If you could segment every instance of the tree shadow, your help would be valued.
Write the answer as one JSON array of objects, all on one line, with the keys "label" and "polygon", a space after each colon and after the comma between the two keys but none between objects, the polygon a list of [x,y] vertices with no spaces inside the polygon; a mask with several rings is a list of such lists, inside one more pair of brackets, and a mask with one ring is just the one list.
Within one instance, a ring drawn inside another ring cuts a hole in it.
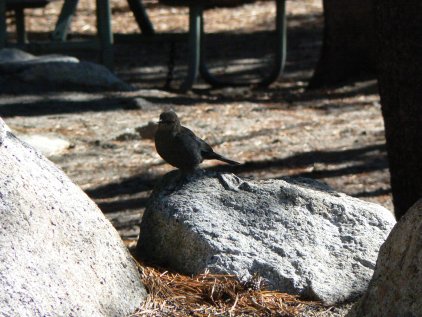
[{"label": "tree shadow", "polygon": [[382,169],[388,167],[386,159],[385,144],[377,144],[375,145],[370,145],[360,148],[335,151],[313,151],[297,154],[281,159],[262,161],[258,161],[248,162],[239,166],[229,167],[231,166],[221,166],[214,168],[223,171],[231,171],[239,173],[251,172],[279,167],[286,169],[294,169],[313,165],[317,163],[334,164],[343,164],[347,162],[363,162],[353,166],[343,167],[330,171],[316,171],[296,174],[296,176],[317,177],[317,178],[338,176],[367,170]]},{"label": "tree shadow", "polygon": [[0,104],[0,116],[5,118],[16,116],[40,116],[53,114],[78,113],[96,111],[100,112],[120,110],[133,110],[141,108],[143,104],[149,106],[150,102],[140,97],[125,97],[117,96],[111,93],[107,94],[83,94],[79,92],[71,94],[44,94],[40,96],[30,95],[14,98],[4,98]]},{"label": "tree shadow", "polygon": [[143,198],[124,199],[116,201],[108,202],[101,202],[97,203],[98,207],[100,208],[103,213],[112,213],[126,210],[143,208],[145,207],[148,200],[148,197],[141,197]]},{"label": "tree shadow", "polygon": [[372,191],[365,191],[354,194],[355,197],[362,198],[366,198],[370,197],[381,196],[391,194],[391,188],[386,189],[380,188],[379,188]]},{"label": "tree shadow", "polygon": [[[334,151],[312,151],[293,155],[285,158],[265,161],[252,161],[238,166],[222,165],[206,168],[206,170],[218,172],[239,174],[241,176],[246,176],[261,171],[270,171],[275,168],[282,175],[274,177],[280,179],[286,177],[286,171],[298,169],[307,167],[311,167],[318,163],[330,164],[338,167],[328,170],[315,170],[308,172],[290,173],[288,177],[301,178],[312,178],[317,179],[343,176],[361,173],[365,173],[382,170],[388,168],[385,145],[383,144],[376,144],[354,149]],[[148,199],[146,196],[154,187],[156,183],[162,176],[149,173],[142,173],[124,179],[120,181],[99,186],[85,191],[92,199],[119,198],[115,201],[111,202],[100,202],[99,205],[103,212],[108,213],[118,212],[123,210],[145,208]],[[381,188],[370,192],[364,192],[356,194],[357,197],[370,197],[382,195],[389,191]],[[136,195],[140,193],[144,193],[145,197],[127,198],[128,195]],[[125,196],[121,200],[119,196]]]},{"label": "tree shadow", "polygon": [[124,179],[119,181],[96,187],[92,189],[85,190],[86,194],[93,199],[110,198],[123,195],[129,195],[151,190],[154,186],[157,180],[161,177],[150,173],[142,173]]}]

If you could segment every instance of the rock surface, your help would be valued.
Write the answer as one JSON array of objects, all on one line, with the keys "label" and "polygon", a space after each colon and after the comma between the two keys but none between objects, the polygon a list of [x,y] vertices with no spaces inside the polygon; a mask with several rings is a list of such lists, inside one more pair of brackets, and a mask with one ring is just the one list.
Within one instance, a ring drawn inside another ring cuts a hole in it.
[{"label": "rock surface", "polygon": [[55,166],[34,149],[11,134],[4,122],[0,118],[0,224],[1,228],[0,243],[0,316],[127,316],[144,300],[146,293],[139,276],[136,265],[115,230],[94,203]]},{"label": "rock surface", "polygon": [[381,247],[374,274],[367,291],[364,295],[352,309],[347,317],[376,317],[380,316],[393,317],[415,317],[422,316],[422,234],[422,200],[418,200],[400,220],[394,228],[386,241]]},{"label": "rock surface", "polygon": [[0,72],[4,74],[18,72],[29,68],[34,65],[45,63],[78,63],[79,61],[77,58],[73,57],[54,54],[45,55],[38,57],[24,51],[16,49],[5,48],[0,50]]},{"label": "rock surface", "polygon": [[300,295],[332,304],[355,298],[365,291],[373,272],[379,248],[395,223],[394,216],[385,208],[332,191],[328,186],[311,180],[286,180],[247,181],[230,174],[215,174],[199,171],[185,179],[176,171],[165,175],[153,192],[141,223],[141,232],[136,251],[138,257],[151,260],[186,274],[202,273],[206,269],[215,272],[235,274],[246,280],[256,273],[266,279],[271,288]]},{"label": "rock surface", "polygon": [[104,66],[89,62],[81,62],[76,58],[68,56],[56,55],[49,55],[35,56],[26,52],[15,49],[4,48],[0,50],[0,82],[2,86],[0,90],[8,92],[13,89],[14,93],[20,89],[28,90],[31,85],[36,89],[48,90],[51,89],[66,90],[79,89],[103,89],[128,91],[132,90],[131,86],[123,82],[112,73]]}]

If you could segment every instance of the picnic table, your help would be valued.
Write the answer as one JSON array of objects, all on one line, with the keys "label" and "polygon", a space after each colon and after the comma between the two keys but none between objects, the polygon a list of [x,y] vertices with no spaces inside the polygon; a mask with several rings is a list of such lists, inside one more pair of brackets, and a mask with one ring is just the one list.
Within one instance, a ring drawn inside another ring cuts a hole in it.
[{"label": "picnic table", "polygon": [[[17,29],[17,46],[30,49],[36,45],[44,50],[59,49],[75,49],[86,48],[97,49],[101,54],[101,62],[112,69],[113,61],[113,34],[111,28],[111,13],[109,0],[96,0],[97,34],[95,41],[66,41],[67,35],[72,18],[76,10],[79,0],[64,0],[63,5],[54,30],[51,35],[51,41],[42,43],[27,43],[24,21],[24,9],[44,6],[53,0],[0,0],[0,48],[10,45],[7,41],[6,26],[6,10],[14,10]],[[180,88],[185,91],[191,89],[200,74],[204,80],[213,86],[238,85],[249,85],[251,82],[229,81],[218,78],[210,72],[205,62],[202,42],[205,35],[203,11],[212,7],[226,7],[235,6],[256,1],[257,0],[159,0],[163,4],[173,6],[189,6],[188,57],[188,72]],[[284,68],[286,52],[286,25],[285,0],[274,0],[276,4],[275,32],[276,40],[275,39],[274,65],[269,75],[255,84],[265,86],[277,80]],[[159,38],[159,34],[155,33],[144,6],[141,0],[127,0],[130,8],[143,35],[152,36]]]},{"label": "picnic table", "polygon": [[[178,6],[182,5],[189,6],[189,40],[188,72],[184,81],[181,86],[181,90],[190,90],[199,75],[207,82],[213,86],[229,86],[248,85],[252,84],[251,82],[232,81],[228,81],[215,77],[209,70],[205,62],[203,47],[202,43],[205,35],[204,30],[204,24],[203,11],[208,8],[213,7],[233,7],[247,3],[255,2],[255,0],[160,0],[161,3],[169,5]],[[262,86],[266,86],[278,79],[284,69],[286,52],[286,23],[285,0],[275,0],[276,6],[276,33],[274,63],[272,70],[269,75],[260,81],[253,84]]]}]

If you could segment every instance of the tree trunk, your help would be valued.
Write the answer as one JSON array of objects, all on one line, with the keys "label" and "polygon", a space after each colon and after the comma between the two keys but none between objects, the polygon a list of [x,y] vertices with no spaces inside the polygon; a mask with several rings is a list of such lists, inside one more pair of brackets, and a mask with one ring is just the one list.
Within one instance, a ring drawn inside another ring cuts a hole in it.
[{"label": "tree trunk", "polygon": [[373,17],[373,0],[323,0],[324,14],[324,35],[321,55],[313,76],[309,84],[309,89],[332,86],[345,81],[361,77],[375,71],[374,38]]},{"label": "tree trunk", "polygon": [[390,167],[392,192],[396,218],[400,218],[422,195],[422,18],[422,1],[375,0],[376,29],[378,42],[378,77],[387,146],[387,150]]}]

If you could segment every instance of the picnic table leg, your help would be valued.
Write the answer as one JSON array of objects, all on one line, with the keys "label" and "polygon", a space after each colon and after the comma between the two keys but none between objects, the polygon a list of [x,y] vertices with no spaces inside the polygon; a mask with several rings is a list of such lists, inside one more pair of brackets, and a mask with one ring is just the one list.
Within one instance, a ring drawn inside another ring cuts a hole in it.
[{"label": "picnic table leg", "polygon": [[97,24],[97,31],[100,43],[101,56],[101,60],[104,65],[110,69],[113,69],[113,36],[111,26],[111,17],[110,0],[96,0]]},{"label": "picnic table leg", "polygon": [[203,6],[195,4],[191,4],[189,8],[189,34],[188,47],[188,73],[185,79],[180,88],[183,92],[191,89],[197,77],[198,77],[201,51],[201,33],[203,21]]},{"label": "picnic table leg", "polygon": [[285,65],[287,49],[286,18],[286,0],[276,0],[276,30],[277,44],[275,58],[275,64],[272,71],[268,77],[263,80],[258,84],[261,86],[267,86],[278,79],[281,75],[284,69]]},{"label": "picnic table leg", "polygon": [[[286,21],[285,6],[286,0],[275,0],[276,4],[276,47],[274,59],[275,59],[275,63],[270,74],[262,80],[256,84],[259,86],[267,86],[279,78],[284,68],[285,63],[286,51]],[[205,62],[205,59],[202,55],[200,65],[200,72],[205,81],[211,85],[215,87],[222,86],[241,86],[250,84],[254,84],[250,82],[238,82],[230,81],[219,79],[212,75],[207,66]],[[202,34],[203,38],[205,36]]]},{"label": "picnic table leg", "polygon": [[59,41],[63,42],[66,40],[71,22],[72,18],[75,13],[79,0],[65,0],[65,1],[61,10],[55,29],[52,34],[52,40],[55,41]]},{"label": "picnic table leg", "polygon": [[132,11],[135,17],[137,23],[142,33],[146,35],[153,35],[154,33],[154,29],[152,24],[143,5],[142,0],[127,0],[128,3],[131,11]]},{"label": "picnic table leg", "polygon": [[14,9],[16,23],[17,43],[20,45],[24,45],[27,41],[27,37],[25,27],[25,21],[24,10],[23,8],[19,8],[15,10]]},{"label": "picnic table leg", "polygon": [[6,17],[6,6],[5,1],[1,0],[0,3],[0,48],[1,48],[5,47],[6,43],[7,32]]}]

